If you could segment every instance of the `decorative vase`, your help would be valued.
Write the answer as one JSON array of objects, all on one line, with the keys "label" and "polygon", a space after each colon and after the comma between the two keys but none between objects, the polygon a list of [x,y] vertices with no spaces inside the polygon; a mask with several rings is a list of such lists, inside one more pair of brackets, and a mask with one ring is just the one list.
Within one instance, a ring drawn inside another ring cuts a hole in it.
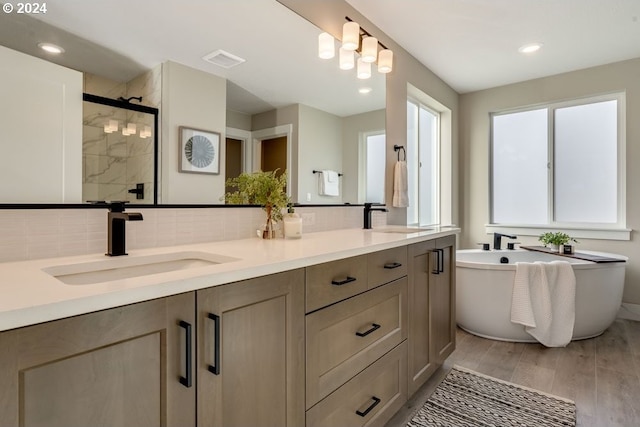
[{"label": "decorative vase", "polygon": [[559,245],[554,244],[550,244],[550,250],[553,252],[559,252]]},{"label": "decorative vase", "polygon": [[261,237],[264,239],[275,239],[276,237],[276,229],[271,219],[268,219],[264,226],[262,227],[261,232]]},{"label": "decorative vase", "polygon": [[262,228],[262,239],[272,239],[276,238],[276,228],[273,222],[272,215],[271,216],[272,210],[272,206],[266,206],[265,208],[267,215],[266,223]]}]

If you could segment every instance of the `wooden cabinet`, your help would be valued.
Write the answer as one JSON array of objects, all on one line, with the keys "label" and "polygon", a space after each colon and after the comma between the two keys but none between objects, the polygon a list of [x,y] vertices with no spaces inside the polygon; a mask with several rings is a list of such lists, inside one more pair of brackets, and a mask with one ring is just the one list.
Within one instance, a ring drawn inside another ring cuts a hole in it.
[{"label": "wooden cabinet", "polygon": [[306,361],[306,390],[307,409],[332,392],[376,360],[406,339],[406,326],[407,286],[406,277],[383,286],[315,312],[306,317]]},{"label": "wooden cabinet", "polygon": [[455,349],[455,237],[454,235],[414,244],[409,247],[408,299],[409,303],[408,336],[408,390],[410,396],[422,385]]},{"label": "wooden cabinet", "polygon": [[191,369],[195,360],[194,321],[196,295],[192,292],[4,332],[0,334],[0,419],[3,426],[27,427],[146,426],[195,426],[195,381]]},{"label": "wooden cabinet", "polygon": [[291,271],[197,291],[198,341],[198,427],[216,426],[259,426],[298,427],[304,425],[304,270]]},{"label": "wooden cabinet", "polygon": [[[306,427],[329,426],[383,426],[407,400],[407,362],[406,349],[407,327],[407,248],[404,246],[307,268],[307,277],[306,356]],[[355,273],[349,274],[344,273],[358,271],[358,284],[347,290],[334,283],[336,274],[355,278]],[[325,276],[321,282],[325,290],[322,298],[314,297],[310,306],[309,295],[319,295],[315,290],[320,286],[315,278]]]},{"label": "wooden cabinet", "polygon": [[407,399],[407,389],[406,384],[407,378],[406,367],[407,361],[406,340],[346,383],[337,390],[307,412],[306,427],[328,427],[345,426],[354,427],[365,426],[369,427],[384,426],[390,416],[399,410]]},{"label": "wooden cabinet", "polygon": [[14,427],[156,426],[160,427],[321,426],[328,425],[383,426],[455,348],[455,235],[308,267],[13,330],[0,333],[0,425]]}]

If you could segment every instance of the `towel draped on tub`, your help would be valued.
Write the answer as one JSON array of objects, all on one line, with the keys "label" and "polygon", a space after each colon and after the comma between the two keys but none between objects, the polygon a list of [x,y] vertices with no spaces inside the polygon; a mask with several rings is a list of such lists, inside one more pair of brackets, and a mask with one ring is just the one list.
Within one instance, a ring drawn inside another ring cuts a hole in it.
[{"label": "towel draped on tub", "polygon": [[547,347],[564,347],[571,341],[575,320],[575,292],[576,280],[571,264],[565,261],[552,261],[554,262],[516,263],[516,271],[512,295],[511,316],[511,322],[521,324],[525,327],[526,332]]}]

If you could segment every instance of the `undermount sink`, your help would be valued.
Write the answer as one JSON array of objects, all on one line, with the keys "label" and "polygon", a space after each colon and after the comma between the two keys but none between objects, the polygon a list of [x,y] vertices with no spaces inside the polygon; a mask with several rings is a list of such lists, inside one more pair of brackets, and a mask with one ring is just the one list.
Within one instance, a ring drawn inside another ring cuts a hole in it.
[{"label": "undermount sink", "polygon": [[371,229],[375,232],[385,233],[389,233],[408,234],[420,232],[434,230],[431,228],[409,227],[397,227],[388,227],[377,229]]},{"label": "undermount sink", "polygon": [[100,261],[54,266],[42,270],[65,284],[74,285],[86,285],[139,277],[155,274],[204,267],[239,260],[236,258],[203,252],[188,251],[144,256],[110,258]]}]

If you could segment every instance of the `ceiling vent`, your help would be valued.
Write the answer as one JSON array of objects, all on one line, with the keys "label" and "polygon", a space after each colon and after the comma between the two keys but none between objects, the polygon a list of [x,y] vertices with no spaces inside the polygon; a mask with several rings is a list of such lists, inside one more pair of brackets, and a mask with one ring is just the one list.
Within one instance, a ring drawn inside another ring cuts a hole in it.
[{"label": "ceiling vent", "polygon": [[246,61],[246,60],[223,50],[220,49],[204,56],[203,59],[208,62],[224,68],[230,68],[242,63]]}]

